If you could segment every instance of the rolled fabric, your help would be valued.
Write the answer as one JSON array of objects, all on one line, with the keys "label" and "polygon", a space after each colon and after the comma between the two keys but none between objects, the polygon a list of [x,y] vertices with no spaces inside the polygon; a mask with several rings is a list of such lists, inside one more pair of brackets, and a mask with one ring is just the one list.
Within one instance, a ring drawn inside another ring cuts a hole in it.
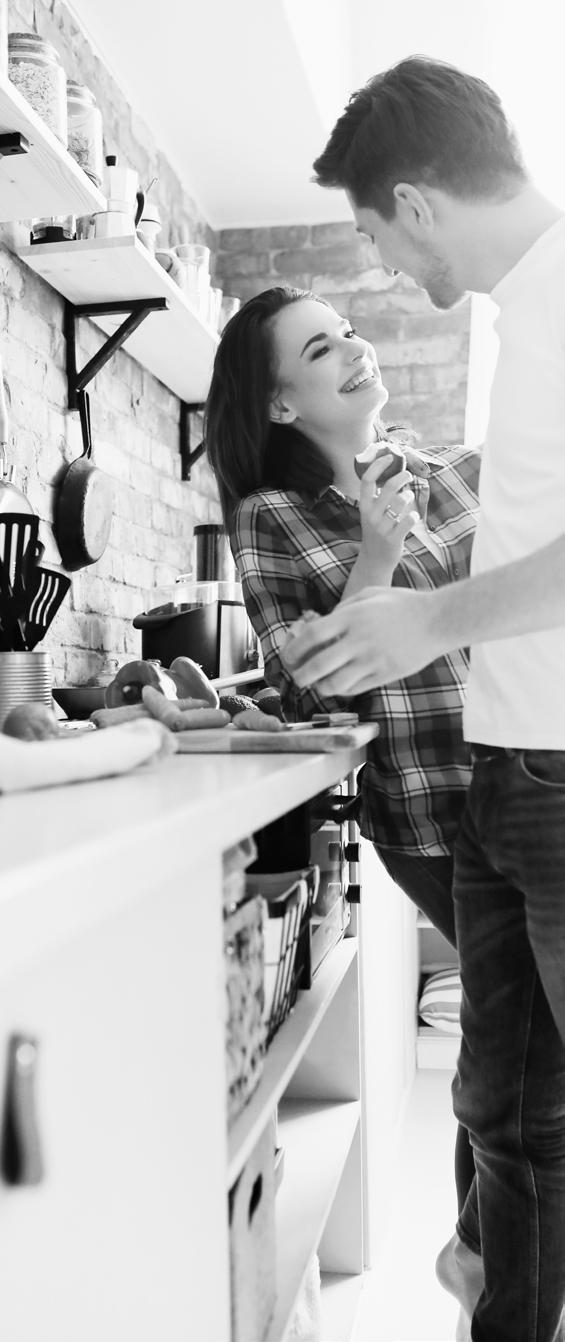
[{"label": "rolled fabric", "polygon": [[158,722],[147,717],[100,731],[90,731],[67,735],[60,738],[35,741],[23,741],[0,734],[0,793],[6,793],[66,784],[122,774],[163,753],[173,753],[176,749],[174,737]]}]

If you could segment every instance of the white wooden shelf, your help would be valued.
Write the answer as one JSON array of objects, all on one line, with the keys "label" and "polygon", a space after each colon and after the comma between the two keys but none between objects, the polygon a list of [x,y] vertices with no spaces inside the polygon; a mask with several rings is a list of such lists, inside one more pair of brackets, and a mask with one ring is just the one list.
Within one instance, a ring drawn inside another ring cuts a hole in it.
[{"label": "white wooden shelf", "polygon": [[455,1070],[462,1040],[460,1034],[445,1033],[434,1027],[420,1026],[417,1033],[416,1048],[417,1068],[425,1069]]},{"label": "white wooden shelf", "polygon": [[18,131],[29,140],[30,146],[28,153],[0,157],[0,218],[2,222],[30,219],[34,217],[71,214],[84,215],[106,208],[106,199],[94,185],[49,128],[12,83],[0,75],[0,135]]},{"label": "white wooden shelf", "polygon": [[324,1339],[331,1338],[333,1342],[350,1342],[353,1335],[363,1284],[363,1274],[329,1273],[321,1272],[321,1313],[322,1319],[320,1336]]},{"label": "white wooden shelf", "polygon": [[[20,249],[19,254],[32,269],[74,305],[153,298],[166,298],[169,309],[150,313],[124,344],[126,351],[184,402],[197,403],[204,401],[208,392],[214,356],[218,341],[217,335],[195,312],[180,288],[169,276],[134,234],[129,236],[32,245]],[[123,315],[92,317],[96,325],[107,334],[112,334],[123,321]]]},{"label": "white wooden shelf", "polygon": [[230,1127],[228,1137],[228,1188],[231,1188],[244,1166],[269,1118],[307,1050],[323,1018],[357,954],[357,942],[355,938],[348,938],[336,946],[321,968],[311,989],[299,993],[295,1007],[275,1037],[267,1053],[262,1077],[257,1089],[243,1110]]},{"label": "white wooden shelf", "polygon": [[340,1103],[289,1101],[279,1107],[279,1139],[285,1150],[284,1176],[276,1200],[277,1280],[277,1300],[274,1315],[267,1334],[267,1342],[282,1342],[291,1319],[307,1267],[320,1242],[360,1120],[360,1105],[358,1101]]}]

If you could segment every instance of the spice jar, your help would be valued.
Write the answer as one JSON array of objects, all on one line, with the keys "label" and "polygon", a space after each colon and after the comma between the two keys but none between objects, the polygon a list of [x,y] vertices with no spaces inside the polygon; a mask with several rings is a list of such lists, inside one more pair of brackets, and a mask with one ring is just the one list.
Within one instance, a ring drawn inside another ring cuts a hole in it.
[{"label": "spice jar", "polygon": [[55,48],[47,41],[34,33],[8,33],[8,72],[9,78],[59,140],[67,146],[66,76]]},{"label": "spice jar", "polygon": [[68,150],[72,156],[96,186],[101,187],[103,176],[103,138],[101,114],[93,94],[87,87],[69,80],[67,87]]}]

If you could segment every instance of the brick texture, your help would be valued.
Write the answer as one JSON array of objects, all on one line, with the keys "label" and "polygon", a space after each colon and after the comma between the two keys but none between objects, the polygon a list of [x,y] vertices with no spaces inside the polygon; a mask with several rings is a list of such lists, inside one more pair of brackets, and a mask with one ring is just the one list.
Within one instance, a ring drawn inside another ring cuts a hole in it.
[{"label": "brick texture", "polygon": [[328,299],[375,348],[390,398],[385,410],[386,422],[407,424],[416,432],[421,446],[458,442],[463,440],[468,365],[470,310],[468,303],[447,313],[435,312],[426,295],[404,276],[390,278],[374,267],[372,247],[368,240],[358,236],[353,222],[272,228],[225,230],[217,236],[216,275],[225,292],[233,293],[244,300],[272,285],[287,283],[310,289]]},{"label": "brick texture", "polygon": [[[121,349],[89,385],[95,464],[110,475],[114,489],[114,512],[109,545],[98,563],[72,574],[72,588],[42,645],[54,658],[54,683],[80,683],[101,668],[108,653],[124,661],[141,655],[141,636],[132,626],[133,615],[162,598],[162,589],[191,567],[193,525],[220,519],[214,480],[204,458],[197,463],[190,482],[180,481],[180,408],[177,398]],[[52,528],[57,482],[65,466],[83,451],[77,414],[68,412],[62,298],[17,258],[17,248],[29,241],[29,221],[0,226],[0,323],[3,334],[1,352],[11,416],[12,455],[18,480],[41,519],[40,535],[46,546],[45,562],[60,562]],[[37,31],[55,44],[68,76],[90,86],[102,111],[106,153],[117,152],[137,170],[142,184],[156,177],[163,228],[159,243],[165,247],[189,239],[215,246],[214,232],[153,139],[152,132],[132,108],[61,0],[17,0],[9,9],[10,31]],[[105,339],[89,321],[78,323],[78,365],[83,366]],[[201,435],[201,420],[196,415],[190,428],[195,446]]]},{"label": "brick texture", "polygon": [[[161,247],[190,239],[207,243],[213,252],[213,276],[223,289],[244,299],[270,285],[285,281],[315,290],[335,304],[376,347],[391,395],[387,413],[391,421],[409,423],[425,443],[458,441],[463,435],[470,314],[465,306],[450,314],[434,313],[425,296],[403,277],[392,281],[373,268],[370,245],[356,234],[353,224],[234,229],[215,234],[154,139],[152,130],[129,104],[62,0],[9,0],[10,31],[36,30],[55,44],[69,77],[89,85],[102,111],[106,153],[117,152],[138,171],[142,184],[157,176],[162,225]],[[98,563],[73,574],[71,591],[43,644],[54,659],[54,683],[80,683],[99,669],[109,653],[124,661],[140,655],[141,641],[131,622],[135,613],[160,599],[162,589],[191,566],[193,525],[220,518],[215,484],[205,457],[196,464],[190,484],[180,481],[179,401],[122,349],[90,384],[94,461],[114,482],[114,513],[109,545]],[[62,298],[18,259],[17,249],[29,240],[29,222],[0,225],[0,318],[4,372],[12,426],[12,453],[19,481],[39,515],[47,562],[59,562],[52,529],[57,483],[65,466],[82,452],[77,413],[68,413]],[[104,339],[90,321],[79,322],[79,366],[93,355]],[[201,422],[197,415],[191,427],[194,445],[200,440]]]}]

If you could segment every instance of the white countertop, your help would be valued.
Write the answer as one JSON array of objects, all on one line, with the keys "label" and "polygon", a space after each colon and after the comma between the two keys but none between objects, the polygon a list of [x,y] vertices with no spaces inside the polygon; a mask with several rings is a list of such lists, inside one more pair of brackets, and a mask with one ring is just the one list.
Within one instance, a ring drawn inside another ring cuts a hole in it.
[{"label": "white countertop", "polygon": [[180,851],[187,878],[208,859],[212,869],[222,851],[295,806],[331,786],[364,761],[367,741],[378,730],[367,723],[358,728],[359,746],[324,754],[174,756],[120,777],[0,797],[0,975],[29,955],[31,943],[34,952],[111,914],[117,908],[159,888],[170,877],[178,880]]}]

